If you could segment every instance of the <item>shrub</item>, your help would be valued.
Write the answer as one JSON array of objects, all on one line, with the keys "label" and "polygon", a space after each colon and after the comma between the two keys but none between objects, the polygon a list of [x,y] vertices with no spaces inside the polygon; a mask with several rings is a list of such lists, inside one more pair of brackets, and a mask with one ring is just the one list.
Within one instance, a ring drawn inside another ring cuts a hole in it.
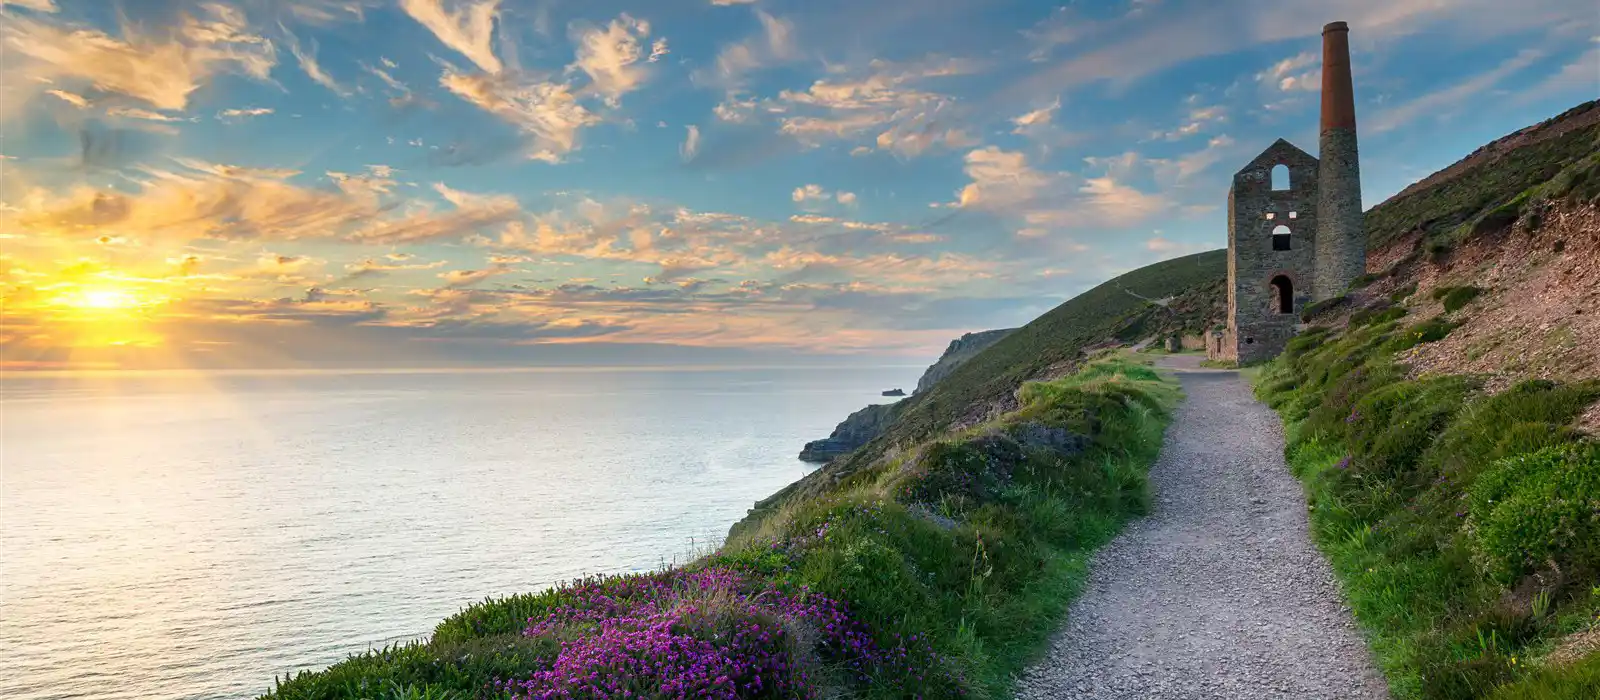
[{"label": "shrub", "polygon": [[1340,296],[1332,297],[1315,302],[1311,302],[1301,309],[1301,321],[1308,323],[1314,318],[1342,307],[1350,303],[1350,297],[1344,294]]},{"label": "shrub", "polygon": [[1448,286],[1435,289],[1432,294],[1433,298],[1442,302],[1447,313],[1452,313],[1464,307],[1481,295],[1482,289],[1472,286]]},{"label": "shrub", "polygon": [[1350,326],[1356,327],[1381,324],[1401,319],[1407,315],[1406,309],[1402,307],[1390,307],[1382,309],[1365,309],[1353,313],[1350,319]]},{"label": "shrub", "polygon": [[1497,459],[1573,442],[1576,434],[1567,425],[1587,407],[1600,397],[1600,382],[1561,384],[1546,380],[1528,380],[1475,402],[1441,435],[1429,457],[1431,466],[1457,484],[1470,484],[1484,468]]},{"label": "shrub", "polygon": [[1537,452],[1500,459],[1481,475],[1470,491],[1469,510],[1476,543],[1491,572],[1506,582],[1548,563],[1564,571],[1600,572],[1600,445],[1585,445],[1548,447]]},{"label": "shrub", "polygon": [[1444,377],[1419,381],[1396,382],[1371,393],[1356,403],[1352,413],[1344,420],[1350,425],[1349,442],[1361,473],[1389,481],[1414,482],[1409,477],[1425,451],[1461,409],[1466,397],[1476,387],[1473,381],[1461,377]]},{"label": "shrub", "polygon": [[1523,201],[1520,197],[1491,211],[1480,218],[1473,228],[1473,234],[1477,235],[1505,230],[1511,227],[1520,216]]},{"label": "shrub", "polygon": [[1397,290],[1390,295],[1391,302],[1398,304],[1414,295],[1418,288],[1417,283],[1412,283]]},{"label": "shrub", "polygon": [[1446,320],[1440,315],[1422,323],[1408,328],[1388,340],[1383,346],[1382,350],[1386,353],[1392,354],[1402,352],[1423,344],[1434,342],[1444,339],[1455,329],[1456,325]]}]

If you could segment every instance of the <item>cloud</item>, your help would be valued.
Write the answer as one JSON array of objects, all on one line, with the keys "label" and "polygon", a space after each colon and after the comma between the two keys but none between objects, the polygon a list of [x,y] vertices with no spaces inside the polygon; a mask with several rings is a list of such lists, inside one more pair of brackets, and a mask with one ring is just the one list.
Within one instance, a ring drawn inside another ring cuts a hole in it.
[{"label": "cloud", "polygon": [[743,41],[725,45],[719,52],[712,66],[694,73],[693,77],[698,82],[730,89],[742,88],[747,75],[768,66],[794,60],[800,55],[793,39],[794,26],[790,21],[778,18],[760,10],[755,10],[762,27],[761,34]]},{"label": "cloud", "polygon": [[972,181],[960,191],[956,205],[962,208],[996,211],[1031,202],[1053,184],[1054,178],[1031,167],[1023,153],[1005,151],[993,146],[968,152],[965,158],[965,172]]},{"label": "cloud", "polygon": [[701,137],[699,127],[695,125],[687,125],[686,128],[687,133],[686,138],[680,149],[680,155],[684,161],[693,161],[698,154],[699,150]]},{"label": "cloud", "polygon": [[[590,89],[602,96],[609,106],[619,105],[621,96],[638,88],[646,78],[649,72],[639,63],[643,56],[641,41],[650,35],[650,24],[625,14],[612,21],[603,29],[589,26],[575,28],[572,33],[576,47],[576,59],[568,70],[580,70],[590,77]],[[658,41],[650,56],[652,62],[665,52],[665,44]]]},{"label": "cloud", "polygon": [[[746,4],[753,4],[758,0],[709,0],[713,6],[728,6]],[[50,0],[42,0],[47,2]]]},{"label": "cloud", "polygon": [[1061,105],[1060,99],[1058,97],[1054,102],[1046,106],[1024,114],[1012,120],[1015,127],[1012,133],[1019,134],[1025,134],[1042,127],[1052,124],[1054,118]]},{"label": "cloud", "polygon": [[957,124],[951,108],[955,101],[951,96],[918,89],[913,84],[930,79],[969,74],[977,68],[974,63],[953,59],[931,59],[919,62],[901,63],[873,60],[857,72],[859,76],[817,80],[805,91],[783,90],[776,98],[752,105],[746,115],[761,111],[779,115],[779,132],[812,147],[830,140],[868,139],[871,147],[905,156],[916,156],[934,147],[961,148],[977,145],[976,139]]},{"label": "cloud", "polygon": [[238,120],[261,116],[269,115],[274,113],[274,109],[270,108],[234,108],[220,111],[217,115],[218,119],[225,120]]},{"label": "cloud", "polygon": [[1320,91],[1321,72],[1320,57],[1313,52],[1305,52],[1284,59],[1256,75],[1256,81],[1271,85],[1281,91]]},{"label": "cloud", "polygon": [[[241,11],[215,3],[202,5],[200,15],[181,14],[176,28],[163,35],[148,33],[134,25],[123,26],[121,39],[99,30],[24,16],[9,16],[0,26],[0,48],[8,53],[8,64],[0,78],[10,87],[63,83],[69,86],[81,85],[102,92],[129,96],[162,110],[178,111],[187,108],[191,94],[209,79],[223,72],[237,72],[265,82],[277,59],[272,42],[251,32]],[[6,101],[13,107],[26,101],[26,87]]]},{"label": "cloud", "polygon": [[499,74],[503,69],[503,65],[492,49],[493,36],[500,0],[400,0],[400,8],[435,35],[441,43],[463,55],[489,74]]},{"label": "cloud", "polygon": [[1112,158],[1086,158],[1091,167],[1103,170],[1098,176],[1080,177],[1066,172],[1046,172],[1034,168],[1023,153],[1007,151],[990,146],[969,152],[965,159],[965,172],[972,181],[960,190],[956,201],[945,206],[1021,221],[1023,227],[1017,231],[1019,236],[1037,238],[1055,230],[1073,229],[1120,228],[1148,220],[1172,208],[1172,203],[1162,196],[1148,193],[1126,183],[1138,170],[1151,171],[1152,164],[1132,153]]},{"label": "cloud", "polygon": [[[1182,124],[1168,131],[1158,131],[1151,137],[1170,141],[1178,141],[1198,134],[1207,128],[1216,124],[1227,121],[1228,117],[1227,109],[1219,105],[1192,106],[1184,119]],[[1192,96],[1186,101],[1193,103],[1198,101],[1198,96]]]},{"label": "cloud", "polygon": [[[1553,74],[1533,85],[1518,95],[1518,100],[1525,102],[1570,92],[1592,95],[1597,72],[1600,68],[1600,46],[1587,50]],[[1600,37],[1596,37],[1592,42],[1600,44]]]},{"label": "cloud", "polygon": [[292,54],[297,60],[301,68],[310,79],[342,97],[350,95],[349,91],[324,71],[318,62],[316,56],[317,46],[314,40],[308,48],[303,49],[297,39],[291,34],[285,31],[285,40]]},{"label": "cloud", "polygon": [[1083,23],[1070,46],[1074,51],[1065,58],[1051,62],[1005,87],[991,98],[997,102],[1016,103],[1091,83],[1106,81],[1127,83],[1194,59],[1232,53],[1263,44],[1316,37],[1324,21],[1348,17],[1353,33],[1364,41],[1394,39],[1429,29],[1462,41],[1476,41],[1574,23],[1572,0],[1527,0],[1515,3],[1491,0],[1283,0],[1269,3],[1194,2],[1171,7],[1167,11],[1134,13],[1108,20]]},{"label": "cloud", "polygon": [[186,120],[148,110],[137,108],[114,107],[106,111],[107,116],[127,118],[161,122],[179,122]]},{"label": "cloud", "polygon": [[514,75],[463,74],[451,69],[442,76],[441,85],[463,99],[517,127],[529,140],[525,157],[556,164],[578,147],[578,133],[585,127],[598,123],[600,118],[581,105],[566,84],[542,81],[521,81]]},{"label": "cloud", "polygon": [[11,5],[33,10],[38,12],[53,13],[59,11],[59,7],[55,5],[54,0],[0,0],[0,7]]},{"label": "cloud", "polygon": [[1364,129],[1374,134],[1390,131],[1425,117],[1436,117],[1448,114],[1459,108],[1471,98],[1478,96],[1512,75],[1525,69],[1546,55],[1539,49],[1524,49],[1492,69],[1459,82],[1452,86],[1434,91],[1382,110],[1365,122]]},{"label": "cloud", "polygon": [[497,265],[488,268],[472,270],[453,270],[441,273],[437,276],[444,281],[446,289],[460,289],[472,286],[493,277],[516,271],[508,266]]},{"label": "cloud", "polygon": [[460,239],[488,227],[524,217],[513,198],[469,194],[440,186],[437,190],[449,207],[433,207],[417,201],[402,209],[376,189],[304,187],[291,181],[299,174],[293,170],[239,167],[184,159],[173,169],[144,168],[133,192],[80,186],[58,194],[39,189],[27,190],[14,211],[0,211],[0,230],[16,231],[46,238],[71,239],[88,231],[115,230],[122,237],[148,245],[198,239],[241,240],[343,239],[358,242],[389,243],[422,240]]},{"label": "cloud", "polygon": [[89,106],[89,101],[83,96],[57,89],[49,89],[46,93],[70,104],[77,108],[82,109]]},{"label": "cloud", "polygon": [[793,190],[791,198],[795,203],[802,204],[810,202],[824,202],[832,200],[844,205],[853,205],[858,201],[855,193],[845,191],[831,192],[827,191],[817,184],[808,184]]}]

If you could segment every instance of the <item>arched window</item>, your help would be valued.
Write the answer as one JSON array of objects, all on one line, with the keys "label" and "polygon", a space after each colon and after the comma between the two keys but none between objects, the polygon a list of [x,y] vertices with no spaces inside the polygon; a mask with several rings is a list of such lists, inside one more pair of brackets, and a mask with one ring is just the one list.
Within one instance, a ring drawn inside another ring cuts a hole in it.
[{"label": "arched window", "polygon": [[1274,251],[1288,251],[1292,249],[1292,238],[1291,231],[1287,226],[1279,225],[1274,228],[1272,234],[1272,246]]},{"label": "arched window", "polygon": [[1294,309],[1293,288],[1293,282],[1285,275],[1279,275],[1271,279],[1271,285],[1275,293],[1274,297],[1276,312],[1282,314],[1292,314]]},{"label": "arched window", "polygon": [[1271,186],[1274,191],[1291,189],[1290,173],[1286,165],[1279,164],[1274,166],[1271,171]]}]

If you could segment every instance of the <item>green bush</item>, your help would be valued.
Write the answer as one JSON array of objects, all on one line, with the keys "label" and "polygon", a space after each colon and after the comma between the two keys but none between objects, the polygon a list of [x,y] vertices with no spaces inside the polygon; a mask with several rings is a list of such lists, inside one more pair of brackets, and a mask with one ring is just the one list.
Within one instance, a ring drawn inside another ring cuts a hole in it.
[{"label": "green bush", "polygon": [[1452,313],[1463,308],[1482,294],[1483,290],[1473,286],[1448,286],[1435,289],[1432,294],[1433,299],[1442,301],[1446,313]]},{"label": "green bush", "polygon": [[1460,377],[1442,377],[1421,381],[1395,382],[1374,391],[1357,402],[1352,412],[1345,420],[1351,427],[1348,439],[1360,473],[1413,486],[1414,478],[1412,473],[1427,449],[1461,409],[1468,394],[1476,388],[1473,381]]},{"label": "green bush", "polygon": [[1600,573],[1600,445],[1548,447],[1534,453],[1502,458],[1481,475],[1470,491],[1469,510],[1476,541],[1493,574],[1507,582],[1547,564],[1566,572]]},{"label": "green bush", "polygon": [[1383,352],[1393,354],[1408,350],[1422,344],[1436,342],[1445,338],[1455,329],[1456,325],[1443,318],[1438,316],[1399,332],[1385,342],[1382,348]]},{"label": "green bush", "polygon": [[1418,288],[1417,283],[1413,283],[1397,290],[1390,295],[1390,299],[1393,303],[1398,304],[1414,295]]},{"label": "green bush", "polygon": [[1391,307],[1383,309],[1364,309],[1351,315],[1350,326],[1355,327],[1383,324],[1403,318],[1407,315],[1407,310],[1402,307]]}]

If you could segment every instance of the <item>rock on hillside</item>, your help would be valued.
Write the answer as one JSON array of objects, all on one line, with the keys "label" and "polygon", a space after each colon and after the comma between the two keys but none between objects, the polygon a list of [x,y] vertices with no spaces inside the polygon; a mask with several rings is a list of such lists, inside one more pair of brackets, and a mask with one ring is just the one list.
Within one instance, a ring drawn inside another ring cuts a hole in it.
[{"label": "rock on hillside", "polygon": [[926,392],[933,384],[951,373],[956,367],[970,359],[986,348],[1013,332],[1016,329],[1003,329],[964,334],[951,342],[939,359],[927,369],[919,380],[914,393],[918,394]]},{"label": "rock on hillside", "polygon": [[879,405],[870,405],[850,415],[836,427],[829,437],[807,443],[798,457],[804,461],[822,463],[860,447],[878,435],[893,419],[898,403]]}]

